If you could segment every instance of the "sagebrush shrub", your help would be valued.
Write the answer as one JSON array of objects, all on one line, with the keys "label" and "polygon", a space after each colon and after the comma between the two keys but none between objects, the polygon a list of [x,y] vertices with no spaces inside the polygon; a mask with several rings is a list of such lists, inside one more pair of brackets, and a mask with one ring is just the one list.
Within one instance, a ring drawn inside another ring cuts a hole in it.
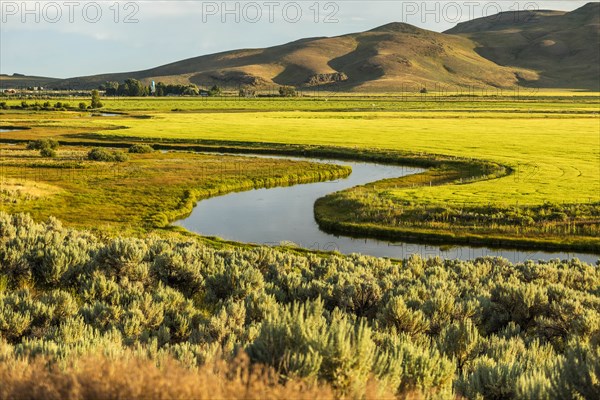
[{"label": "sagebrush shrub", "polygon": [[[468,261],[413,256],[400,262],[363,256],[297,254],[266,248],[216,250],[190,239],[126,238],[100,239],[88,233],[65,228],[55,219],[36,224],[29,215],[0,213],[0,360],[3,366],[28,365],[35,369],[37,357],[46,357],[48,365],[58,365],[57,381],[67,366],[91,354],[104,353],[116,360],[133,353],[158,365],[173,359],[192,370],[218,358],[229,360],[242,351],[247,351],[254,365],[266,365],[277,371],[277,381],[325,382],[340,396],[365,397],[374,381],[379,390],[399,396],[489,398],[598,398],[600,323],[600,269],[577,260],[514,264],[500,258],[487,257]],[[12,388],[19,379],[0,368]]]}]

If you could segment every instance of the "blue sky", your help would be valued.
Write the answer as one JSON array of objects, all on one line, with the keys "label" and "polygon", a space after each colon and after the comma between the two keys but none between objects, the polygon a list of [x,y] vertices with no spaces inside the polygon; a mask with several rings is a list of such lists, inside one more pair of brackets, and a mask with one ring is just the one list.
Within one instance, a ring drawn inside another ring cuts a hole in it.
[{"label": "blue sky", "polygon": [[28,2],[0,0],[0,73],[11,74],[16,72],[30,75],[68,77],[145,69],[191,57],[234,49],[272,46],[307,37],[336,35],[367,30],[391,22],[404,22],[435,31],[444,31],[462,21],[506,11],[535,8],[544,9],[572,10],[584,5],[585,1],[393,1],[322,1],[312,0],[280,1],[272,0],[240,1],[81,1],[34,1]]}]

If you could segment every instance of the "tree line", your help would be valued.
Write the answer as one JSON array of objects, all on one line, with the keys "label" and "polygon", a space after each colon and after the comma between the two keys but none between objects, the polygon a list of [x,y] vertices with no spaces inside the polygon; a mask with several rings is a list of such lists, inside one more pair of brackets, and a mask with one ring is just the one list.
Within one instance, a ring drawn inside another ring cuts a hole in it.
[{"label": "tree line", "polygon": [[[157,82],[153,89],[151,85],[146,85],[137,79],[129,78],[122,82],[113,81],[109,81],[99,87],[99,89],[105,91],[105,96],[125,96],[134,97],[155,96],[160,97],[172,95],[181,96],[206,96],[211,97],[218,96],[223,94],[223,90],[219,85],[214,85],[208,89],[203,89],[194,84],[167,84],[163,82]],[[279,96],[284,97],[294,97],[298,96],[296,88],[291,86],[280,86],[278,90]],[[251,86],[244,86],[239,89],[239,97],[257,97],[257,89]]]},{"label": "tree line", "polygon": [[155,84],[154,93],[151,85],[145,85],[137,79],[129,78],[123,82],[109,81],[99,87],[100,90],[104,90],[106,96],[122,96],[141,97],[153,95],[159,97],[171,95],[197,96],[203,94],[209,96],[217,96],[221,94],[221,88],[215,85],[208,90],[204,90],[193,84],[181,85],[183,84],[167,84],[160,82]]}]

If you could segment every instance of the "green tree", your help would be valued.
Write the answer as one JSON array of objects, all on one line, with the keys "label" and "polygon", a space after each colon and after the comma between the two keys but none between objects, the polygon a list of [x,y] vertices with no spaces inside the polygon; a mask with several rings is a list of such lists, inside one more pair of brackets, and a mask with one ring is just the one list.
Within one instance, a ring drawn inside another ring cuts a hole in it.
[{"label": "green tree", "polygon": [[101,108],[103,105],[100,100],[100,96],[99,91],[95,89],[96,90],[92,90],[91,95],[91,107],[94,109]]},{"label": "green tree", "polygon": [[221,88],[216,85],[214,85],[209,91],[209,96],[217,96],[221,95],[222,91]]},{"label": "green tree", "polygon": [[113,81],[108,81],[104,84],[105,90],[105,94],[108,96],[114,96],[118,94],[119,84],[119,82]]},{"label": "green tree", "polygon": [[134,144],[129,148],[128,152],[131,153],[150,153],[154,151],[153,147],[149,145],[143,144]]},{"label": "green tree", "polygon": [[162,82],[158,82],[156,85],[156,90],[155,94],[157,97],[161,97],[166,95],[167,93],[167,85],[166,85]]},{"label": "green tree", "polygon": [[148,93],[148,88],[144,85],[140,81],[135,79],[130,78],[124,81],[123,87],[119,86],[119,92],[123,91],[123,94],[127,96],[137,97],[142,96],[146,96]]},{"label": "green tree", "polygon": [[183,92],[184,95],[195,96],[199,95],[199,90],[197,86],[195,85],[191,85],[187,87],[186,87]]},{"label": "green tree", "polygon": [[56,157],[56,150],[59,146],[59,144],[56,140],[50,139],[40,139],[35,141],[29,142],[26,147],[29,150],[39,150],[42,157]]},{"label": "green tree", "polygon": [[43,157],[49,158],[53,158],[57,156],[57,154],[55,150],[45,147],[47,148],[42,148],[40,151],[40,155]]},{"label": "green tree", "polygon": [[28,143],[26,147],[28,150],[41,150],[45,148],[49,148],[53,150],[56,150],[59,146],[59,142],[53,139],[39,139],[34,141],[28,142]]},{"label": "green tree", "polygon": [[285,97],[295,97],[297,96],[297,92],[295,87],[289,86],[282,86],[279,88],[279,92],[280,96]]},{"label": "green tree", "polygon": [[95,161],[116,162],[122,162],[127,161],[128,158],[126,154],[121,151],[110,151],[106,149],[100,148],[94,148],[89,151],[87,156],[89,160]]}]

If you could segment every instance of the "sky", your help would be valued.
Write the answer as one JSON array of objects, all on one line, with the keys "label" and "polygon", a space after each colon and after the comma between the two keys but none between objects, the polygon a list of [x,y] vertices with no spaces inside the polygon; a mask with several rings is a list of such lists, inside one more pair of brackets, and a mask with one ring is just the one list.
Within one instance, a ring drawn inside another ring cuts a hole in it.
[{"label": "sky", "polygon": [[459,22],[495,14],[501,11],[520,11],[530,9],[549,9],[570,11],[584,5],[587,1],[494,1],[372,0],[364,1],[342,0],[335,1],[304,0],[288,1],[266,0],[244,1],[117,1],[113,0],[81,1],[16,1],[0,0],[0,74],[16,73],[63,78],[106,73],[142,70],[192,57],[235,49],[268,47],[308,37],[331,36],[368,30],[392,22],[403,22],[440,32],[455,26]]}]

